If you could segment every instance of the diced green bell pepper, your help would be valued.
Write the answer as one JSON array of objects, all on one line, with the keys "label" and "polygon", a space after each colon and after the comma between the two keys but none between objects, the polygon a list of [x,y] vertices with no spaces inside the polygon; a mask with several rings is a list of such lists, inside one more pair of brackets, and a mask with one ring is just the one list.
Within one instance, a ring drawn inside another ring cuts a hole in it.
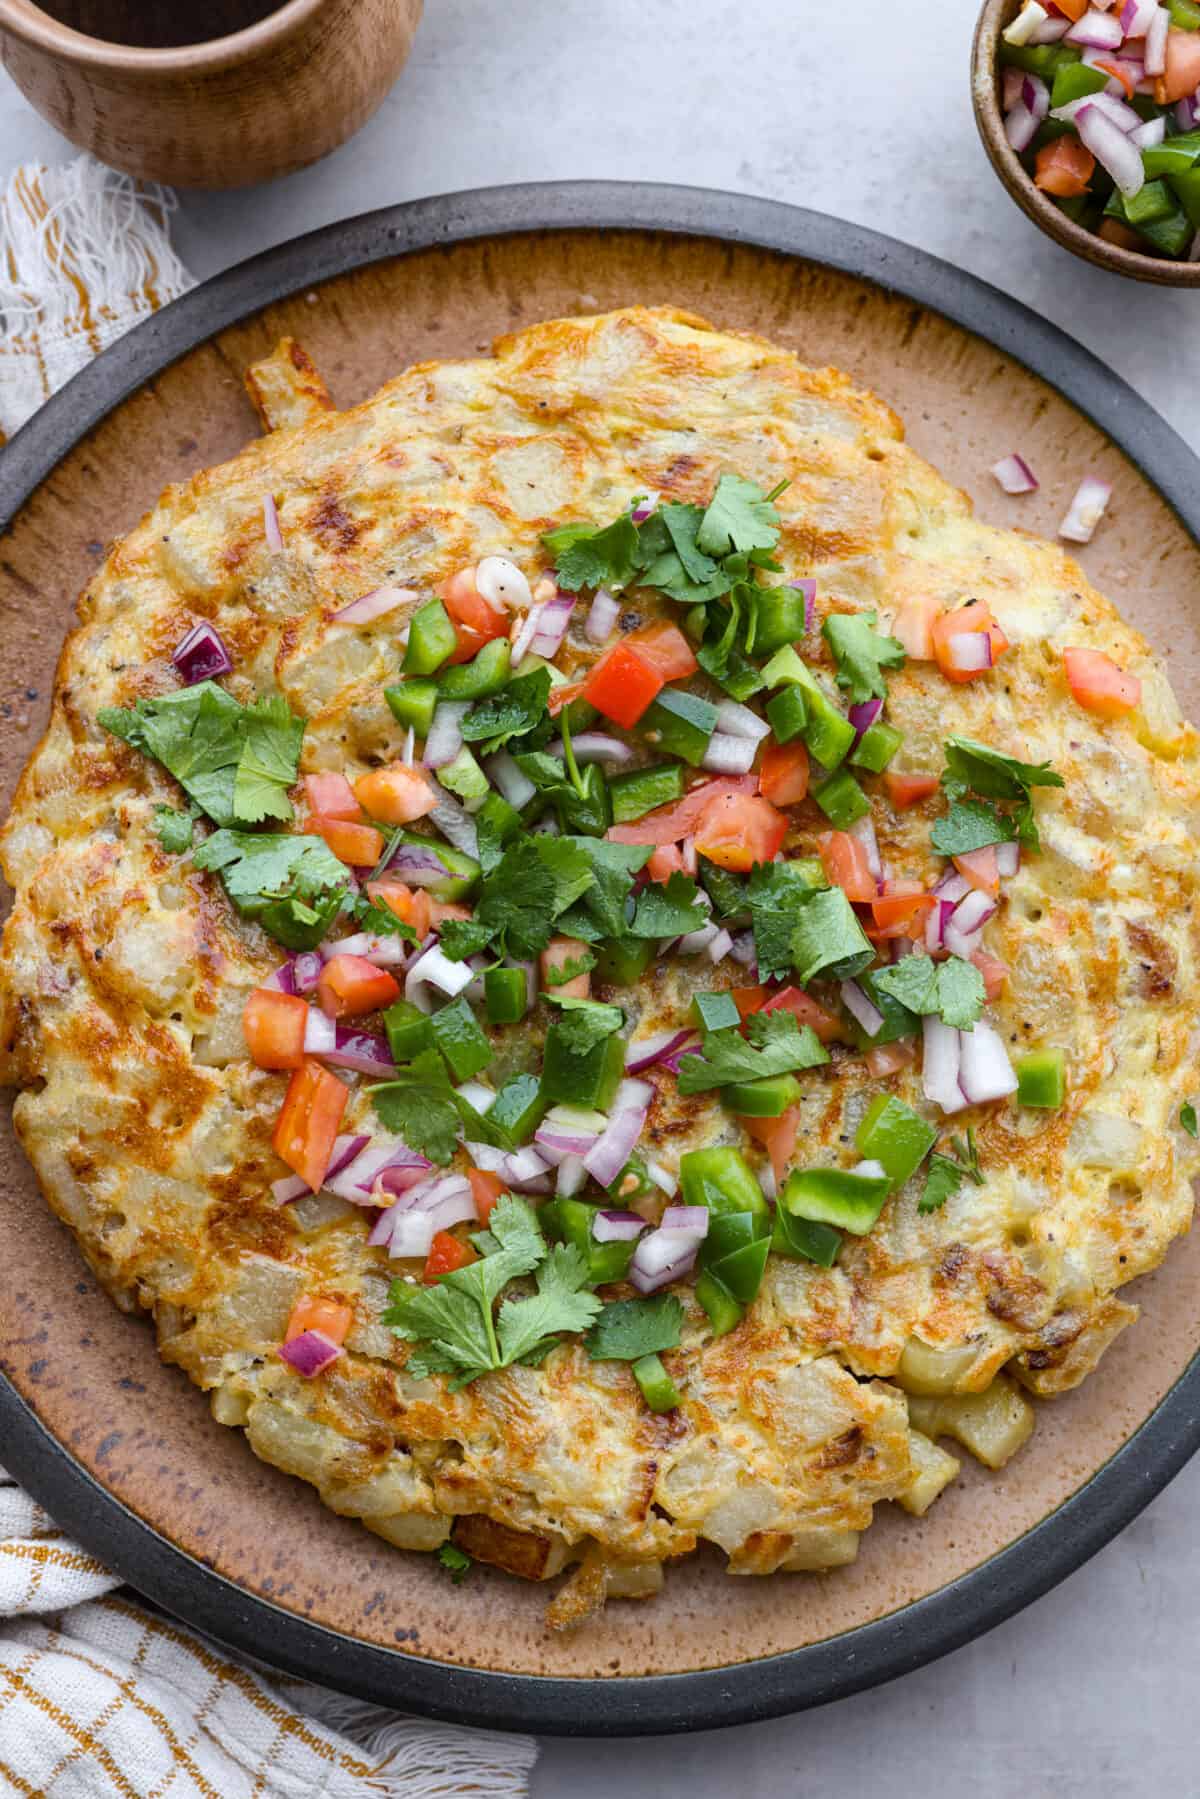
[{"label": "diced green bell pepper", "polygon": [[886,1175],[877,1177],[828,1168],[795,1170],[789,1177],[778,1202],[794,1216],[835,1226],[860,1236],[868,1233],[876,1222],[890,1190],[890,1182]]},{"label": "diced green bell pepper", "polygon": [[777,741],[782,745],[802,735],[808,720],[808,706],[803,690],[795,684],[784,688],[767,703],[765,713]]},{"label": "diced green bell pepper", "polygon": [[1181,30],[1192,31],[1200,30],[1200,7],[1191,0],[1165,0],[1172,24]]},{"label": "diced green bell pepper", "polygon": [[600,1207],[577,1199],[555,1198],[541,1207],[538,1214],[539,1225],[550,1240],[570,1243],[577,1247],[587,1263],[589,1283],[602,1284],[624,1279],[637,1244],[633,1240],[602,1243],[594,1242],[593,1226]]},{"label": "diced green bell pepper", "polygon": [[443,699],[454,701],[483,699],[499,691],[508,681],[511,669],[511,651],[507,638],[496,638],[487,643],[470,662],[449,667],[442,672],[438,680],[439,693]]},{"label": "diced green bell pepper", "polygon": [[720,1098],[725,1108],[740,1116],[778,1118],[798,1101],[801,1095],[801,1086],[793,1074],[781,1074],[729,1085],[720,1090]]},{"label": "diced green bell pepper", "polygon": [[1081,61],[1081,52],[1064,45],[1012,45],[1001,39],[998,54],[1001,65],[1019,68],[1028,73],[1034,74],[1052,82],[1057,79],[1058,71],[1062,68]]},{"label": "diced green bell pepper", "polygon": [[692,1006],[697,1026],[704,1031],[714,1031],[729,1027],[737,1027],[741,1020],[737,1005],[729,991],[698,993],[693,995]]},{"label": "diced green bell pepper", "polygon": [[590,764],[580,771],[582,793],[569,786],[555,798],[555,808],[561,830],[568,835],[604,836],[611,822],[608,788],[602,771],[598,764]]},{"label": "diced green bell pepper", "polygon": [[664,1413],[675,1409],[682,1403],[680,1394],[658,1354],[649,1354],[632,1363],[632,1371],[648,1408],[654,1413]]},{"label": "diced green bell pepper", "polygon": [[844,767],[814,788],[812,796],[837,830],[848,830],[851,825],[870,814],[870,803],[856,778]]},{"label": "diced green bell pepper", "polygon": [[1057,1109],[1064,1103],[1066,1089],[1066,1073],[1064,1053],[1061,1048],[1049,1048],[1030,1053],[1018,1059],[1014,1065],[1018,1081],[1017,1099],[1019,1104],[1031,1107]]},{"label": "diced green bell pepper", "polygon": [[501,967],[486,970],[484,977],[485,1007],[490,1024],[501,1025],[518,1022],[524,1017],[528,1008],[528,981],[525,969],[517,967]]},{"label": "diced green bell pepper", "polygon": [[436,672],[454,652],[458,643],[456,630],[440,599],[433,599],[415,613],[411,619],[409,639],[403,664],[405,675],[427,676]]},{"label": "diced green bell pepper", "polygon": [[562,1022],[557,1020],[549,1028],[545,1042],[541,1084],[543,1097],[549,1105],[563,1103],[583,1106],[605,1112],[609,1110],[624,1073],[625,1043],[621,1037],[614,1034],[581,1055],[573,1049],[564,1037]]},{"label": "diced green bell pepper", "polygon": [[1194,168],[1188,171],[1169,177],[1169,184],[1180,202],[1190,222],[1196,229],[1200,231],[1200,168]]},{"label": "diced green bell pepper", "polygon": [[596,966],[594,972],[597,980],[616,986],[631,986],[640,979],[655,957],[657,946],[653,940],[626,937],[602,940],[596,947]]},{"label": "diced green bell pepper", "polygon": [[1176,210],[1177,201],[1161,178],[1147,181],[1136,195],[1123,197],[1125,216],[1131,224],[1140,227],[1167,217]]},{"label": "diced green bell pepper", "polygon": [[695,1285],[695,1297],[709,1317],[714,1337],[720,1337],[730,1332],[737,1326],[744,1314],[744,1309],[724,1286],[708,1272],[702,1272]]},{"label": "diced green bell pepper", "polygon": [[464,744],[452,761],[437,769],[437,779],[441,786],[458,796],[469,811],[483,804],[490,791],[488,780],[469,747]]},{"label": "diced green bell pepper", "polygon": [[880,1162],[894,1187],[899,1187],[912,1176],[932,1148],[937,1136],[936,1128],[894,1096],[881,1094],[872,1102],[857,1131],[855,1143],[863,1158]]},{"label": "diced green bell pepper", "polygon": [[618,823],[631,822],[644,816],[647,812],[681,799],[684,789],[684,772],[678,762],[657,767],[641,769],[612,779],[609,783],[613,822]]},{"label": "diced green bell pepper", "polygon": [[394,841],[433,850],[448,871],[446,876],[436,878],[427,889],[435,899],[448,902],[461,899],[470,893],[479,877],[480,867],[477,861],[439,840],[435,841],[415,833],[402,831]]},{"label": "diced green bell pepper", "polygon": [[412,728],[416,736],[423,739],[428,736],[439,695],[437,683],[429,679],[418,678],[408,680],[384,690],[386,700],[395,720],[404,728]]},{"label": "diced green bell pepper", "polygon": [[716,726],[718,710],[712,703],[686,691],[666,687],[639,721],[639,727],[657,746],[695,766],[702,761]]},{"label": "diced green bell pepper", "polygon": [[547,1104],[542,1095],[539,1079],[530,1073],[521,1073],[510,1078],[498,1090],[496,1099],[488,1112],[488,1119],[509,1141],[518,1146],[528,1141],[545,1114]]},{"label": "diced green bell pepper", "polygon": [[434,1040],[457,1081],[468,1080],[481,1071],[492,1059],[492,1046],[465,997],[460,997],[433,1014],[431,1024]]},{"label": "diced green bell pepper", "polygon": [[715,1215],[733,1212],[752,1212],[766,1214],[768,1209],[761,1187],[741,1153],[732,1147],[718,1146],[686,1152],[680,1159],[680,1178],[684,1205],[705,1205]]},{"label": "diced green bell pepper", "polygon": [[636,1154],[631,1157],[614,1180],[605,1190],[610,1199],[624,1207],[629,1206],[634,1200],[646,1198],[659,1191],[650,1179],[644,1161]]},{"label": "diced green bell pepper", "polygon": [[783,586],[775,588],[753,588],[753,599],[747,633],[746,647],[749,654],[768,655],[785,645],[793,644],[805,636],[805,600],[803,590]]},{"label": "diced green bell pepper", "polygon": [[[827,770],[831,771],[838,767],[855,743],[856,733],[850,722],[830,699],[792,646],[787,646],[777,652],[763,671],[764,682],[769,686],[791,685],[799,688],[804,696],[806,719],[800,735],[814,758]],[[771,719],[771,708],[768,704],[767,715]]]},{"label": "diced green bell pepper", "polygon": [[742,1306],[750,1304],[759,1291],[766,1268],[771,1246],[771,1238],[769,1232],[758,1240],[728,1254],[709,1266],[707,1272],[731,1293]]},{"label": "diced green bell pepper", "polygon": [[1143,165],[1148,179],[1185,173],[1192,168],[1200,157],[1200,132],[1191,131],[1164,139],[1163,144],[1145,148],[1142,153]]},{"label": "diced green bell pepper", "polygon": [[383,1021],[391,1055],[396,1063],[406,1063],[433,1045],[433,1037],[430,1017],[408,1001],[399,998],[383,1013]]},{"label": "diced green bell pepper", "polygon": [[698,861],[698,876],[700,883],[711,899],[717,916],[724,920],[748,917],[747,882],[734,872],[724,869],[701,856]]},{"label": "diced green bell pepper", "polygon": [[[1186,212],[1175,196],[1172,201],[1172,210],[1165,216],[1139,222],[1130,215],[1125,201],[1119,190],[1115,190],[1104,208],[1105,216],[1114,218],[1129,225],[1163,254],[1177,259],[1185,253],[1192,239],[1193,228]],[[1188,175],[1174,177],[1170,185],[1174,196],[1178,181],[1188,181]]]},{"label": "diced green bell pepper", "polygon": [[849,757],[849,763],[875,773],[881,773],[890,763],[903,743],[903,733],[885,723],[877,721],[865,731]]},{"label": "diced green bell pepper", "polygon": [[1081,62],[1062,64],[1054,73],[1050,104],[1053,111],[1081,98],[1104,90],[1111,78],[1104,72]]},{"label": "diced green bell pepper", "polygon": [[771,1245],[773,1252],[794,1259],[806,1259],[825,1267],[831,1267],[843,1242],[840,1233],[828,1225],[795,1216],[787,1211],[785,1207],[777,1205],[775,1209],[773,1232]]}]

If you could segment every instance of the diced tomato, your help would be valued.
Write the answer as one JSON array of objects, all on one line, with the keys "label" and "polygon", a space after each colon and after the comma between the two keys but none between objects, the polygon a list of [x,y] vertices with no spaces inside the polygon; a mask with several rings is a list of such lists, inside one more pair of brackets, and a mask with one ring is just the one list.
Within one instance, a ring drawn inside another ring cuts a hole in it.
[{"label": "diced tomato", "polygon": [[932,634],[934,653],[943,674],[953,682],[963,684],[990,672],[990,669],[966,670],[953,666],[951,643],[953,637],[987,631],[990,637],[993,665],[1008,646],[1008,641],[994,619],[986,602],[972,601],[965,606],[941,613],[933,623]]},{"label": "diced tomato", "polygon": [[1105,59],[1097,58],[1094,66],[1117,80],[1125,88],[1127,99],[1132,99],[1138,84],[1129,72],[1128,64],[1114,59]]},{"label": "diced tomato", "polygon": [[624,728],[630,728],[637,723],[665,685],[665,680],[656,666],[646,659],[626,640],[622,640],[596,662],[583,684],[583,697],[605,716]]},{"label": "diced tomato", "polygon": [[550,715],[555,716],[583,694],[585,682],[563,683],[550,689],[547,701],[547,708]]},{"label": "diced tomato", "polygon": [[975,950],[970,959],[981,973],[984,980],[986,1000],[994,1002],[1000,995],[1008,979],[1010,971],[1007,964],[982,950]]},{"label": "diced tomato", "polygon": [[806,746],[798,741],[782,745],[770,740],[766,746],[759,772],[760,792],[776,806],[788,806],[800,803],[807,796],[809,779],[809,761]]},{"label": "diced tomato", "polygon": [[354,784],[354,792],[363,809],[372,817],[391,825],[404,825],[427,815],[438,802],[430,782],[422,770],[397,762],[359,777]]},{"label": "diced tomato", "polygon": [[385,969],[379,968],[364,957],[351,954],[335,954],[325,963],[318,981],[317,995],[320,1006],[329,1017],[337,1019],[359,1017],[392,1004],[400,995],[400,983]]},{"label": "diced tomato", "polygon": [[786,1174],[795,1145],[800,1115],[799,1104],[789,1108],[781,1115],[773,1118],[741,1117],[739,1121],[750,1135],[764,1146],[768,1152],[777,1183],[781,1182]]},{"label": "diced tomato", "polygon": [[656,846],[646,865],[648,878],[654,882],[666,882],[674,872],[683,872],[684,862],[683,852],[679,846],[674,844]]},{"label": "diced tomato", "polygon": [[315,816],[310,821],[310,828],[322,837],[335,856],[344,863],[355,868],[372,868],[383,854],[384,840],[382,834],[373,826]]},{"label": "diced tomato", "polygon": [[541,955],[540,961],[543,987],[560,997],[587,998],[590,992],[590,973],[583,973],[557,985],[552,978],[571,963],[588,955],[588,945],[584,942],[566,937],[554,937]]},{"label": "diced tomato", "polygon": [[737,872],[746,872],[757,863],[770,863],[781,848],[788,829],[788,819],[765,798],[749,795],[722,793],[711,799],[697,823],[694,835],[697,852],[719,866]]},{"label": "diced tomato", "polygon": [[1086,649],[1066,649],[1063,654],[1065,672],[1072,696],[1084,708],[1106,717],[1118,717],[1136,708],[1141,702],[1141,680],[1122,671],[1105,653]]},{"label": "diced tomato", "polygon": [[694,788],[679,801],[654,810],[635,822],[612,826],[607,833],[608,840],[636,844],[662,844],[678,842],[691,834],[711,802],[721,795],[739,794],[752,795],[757,792],[758,782],[754,775],[707,781]]},{"label": "diced tomato", "polygon": [[332,1156],[335,1141],[349,1095],[345,1085],[313,1059],[308,1058],[292,1074],[272,1138],[273,1147],[281,1159],[315,1191],[321,1187]]},{"label": "diced tomato", "polygon": [[1078,22],[1088,10],[1093,0],[1053,0],[1053,9],[1073,22]]},{"label": "diced tomato", "polygon": [[429,910],[429,926],[436,927],[448,919],[466,921],[473,916],[470,908],[454,902],[442,901],[430,897]]},{"label": "diced tomato", "polygon": [[473,566],[458,571],[442,583],[439,591],[443,604],[455,627],[459,645],[449,659],[451,665],[472,660],[487,643],[498,637],[507,637],[509,630],[508,616],[503,610],[495,607],[478,592],[475,580],[475,570]]},{"label": "diced tomato", "polygon": [[995,845],[954,857],[953,861],[958,872],[974,888],[993,896],[999,893],[999,876]]},{"label": "diced tomato", "polygon": [[842,888],[847,898],[855,903],[868,903],[874,900],[878,891],[876,880],[870,869],[866,847],[857,837],[843,831],[832,831],[819,835],[818,843],[822,864],[831,883]]},{"label": "diced tomato", "polygon": [[252,1059],[260,1068],[279,1070],[299,1068],[303,1062],[305,1029],[309,1009],[305,999],[269,989],[256,989],[248,996],[243,1013],[243,1032]]},{"label": "diced tomato", "polygon": [[931,774],[905,773],[894,772],[889,769],[884,771],[883,778],[885,789],[892,804],[896,809],[901,810],[919,803],[938,791],[939,776]]},{"label": "diced tomato", "polygon": [[1200,85],[1200,37],[1194,32],[1173,27],[1168,31],[1165,74],[1155,81],[1155,98],[1160,105],[1171,105],[1194,94]]},{"label": "diced tomato", "polygon": [[319,1295],[305,1294],[298,1299],[292,1309],[285,1331],[285,1342],[290,1342],[310,1330],[315,1330],[337,1345],[343,1344],[354,1320],[353,1307]]},{"label": "diced tomato", "polygon": [[1112,218],[1103,218],[1098,229],[1097,236],[1119,247],[1130,250],[1144,250],[1143,241],[1136,232],[1119,220]]},{"label": "diced tomato", "polygon": [[1095,170],[1095,158],[1078,138],[1062,136],[1043,146],[1037,154],[1035,184],[1045,192],[1062,197],[1077,196],[1086,193]]},{"label": "diced tomato", "polygon": [[305,776],[304,782],[310,813],[330,819],[360,821],[362,810],[347,778],[339,773],[319,773]]},{"label": "diced tomato", "polygon": [[801,1025],[809,1025],[823,1044],[844,1036],[842,1022],[823,1008],[804,991],[794,986],[787,986],[766,999],[761,1008],[764,1013],[780,1010],[788,1010]]},{"label": "diced tomato", "polygon": [[902,603],[890,628],[890,633],[901,642],[909,659],[916,661],[929,661],[934,659],[932,627],[941,610],[940,602],[931,596],[924,595],[911,598]]},{"label": "diced tomato", "polygon": [[915,1060],[916,1052],[915,1042],[910,1039],[896,1041],[870,1049],[864,1058],[866,1067],[870,1075],[875,1078],[883,1078],[909,1065]]},{"label": "diced tomato", "polygon": [[688,640],[676,626],[666,621],[660,621],[637,629],[624,639],[625,644],[634,649],[638,656],[660,674],[664,682],[686,679],[696,672],[699,666]]},{"label": "diced tomato", "polygon": [[768,988],[762,984],[753,986],[735,987],[730,990],[734,1002],[742,1019],[760,1010],[768,997]]},{"label": "diced tomato", "polygon": [[477,1252],[468,1244],[463,1242],[447,1231],[442,1230],[434,1234],[421,1278],[425,1284],[433,1284],[443,1276],[478,1260]]},{"label": "diced tomato", "polygon": [[486,1227],[493,1209],[499,1198],[509,1190],[497,1174],[471,1168],[467,1174],[480,1223]]},{"label": "diced tomato", "polygon": [[886,939],[904,936],[916,936],[926,915],[936,903],[934,896],[922,889],[918,882],[888,882],[886,892],[871,901],[874,923],[881,938]]}]

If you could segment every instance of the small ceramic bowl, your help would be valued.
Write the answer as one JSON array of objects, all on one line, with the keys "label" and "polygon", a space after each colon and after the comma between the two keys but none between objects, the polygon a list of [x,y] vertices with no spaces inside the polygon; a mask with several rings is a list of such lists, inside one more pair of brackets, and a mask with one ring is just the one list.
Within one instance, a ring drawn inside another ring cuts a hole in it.
[{"label": "small ceramic bowl", "polygon": [[1072,222],[1034,183],[1006,139],[1000,103],[998,53],[1001,32],[1019,12],[1022,0],[986,0],[980,15],[974,39],[972,63],[972,95],[977,126],[993,167],[1011,196],[1034,223],[1064,248],[1104,269],[1140,280],[1166,286],[1200,288],[1200,264],[1179,263],[1117,246]]},{"label": "small ceramic bowl", "polygon": [[422,10],[422,0],[286,0],[263,19],[229,35],[177,48],[155,49],[102,40],[71,29],[29,0],[0,0],[0,60],[29,102],[64,135],[109,165],[134,176],[185,187],[230,188],[269,179],[316,161],[359,129],[378,107],[404,66]]}]

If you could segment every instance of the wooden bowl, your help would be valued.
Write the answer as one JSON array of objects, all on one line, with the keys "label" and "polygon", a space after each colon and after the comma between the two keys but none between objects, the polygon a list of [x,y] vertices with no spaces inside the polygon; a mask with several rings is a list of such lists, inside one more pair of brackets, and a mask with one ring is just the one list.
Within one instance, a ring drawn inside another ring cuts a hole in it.
[{"label": "wooden bowl", "polygon": [[1001,32],[1019,12],[1022,0],[986,0],[977,23],[972,55],[972,97],[977,127],[993,166],[1005,188],[1030,219],[1061,246],[1101,268],[1147,282],[1176,287],[1200,288],[1200,263],[1179,263],[1119,247],[1074,223],[1037,188],[1006,139],[999,95],[998,52]]},{"label": "wooden bowl", "polygon": [[232,188],[279,176],[319,159],[359,129],[383,100],[407,59],[422,9],[422,0],[289,0],[257,23],[230,35],[173,49],[140,48],[85,35],[61,23],[29,0],[0,0],[0,59],[30,104],[67,137],[111,166],[135,176],[187,187]]}]

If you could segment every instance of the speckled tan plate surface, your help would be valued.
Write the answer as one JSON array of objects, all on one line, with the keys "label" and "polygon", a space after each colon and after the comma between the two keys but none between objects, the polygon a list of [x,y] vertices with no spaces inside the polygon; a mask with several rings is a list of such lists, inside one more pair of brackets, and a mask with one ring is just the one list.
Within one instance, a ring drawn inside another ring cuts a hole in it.
[{"label": "speckled tan plate surface", "polygon": [[[831,1576],[730,1581],[712,1558],[670,1569],[664,1594],[649,1605],[615,1605],[576,1636],[546,1635],[543,1591],[486,1570],[456,1589],[427,1558],[402,1554],[323,1508],[310,1488],[258,1463],[240,1435],[213,1424],[202,1395],[156,1358],[150,1328],[115,1311],[42,1201],[5,1118],[0,1130],[0,1362],[15,1391],[0,1387],[0,1458],[151,1597],[232,1642],[331,1683],[431,1712],[544,1730],[598,1731],[700,1727],[814,1704],[917,1664],[999,1620],[1101,1545],[1178,1467],[1200,1438],[1200,1377],[1180,1381],[1199,1343],[1200,1239],[1186,1239],[1134,1294],[1144,1313],[1077,1393],[1041,1405],[1035,1438],[1000,1475],[968,1470],[922,1522],[885,1505],[854,1566]],[[875,389],[904,417],[913,446],[971,494],[986,519],[1051,534],[1081,473],[1094,469],[1115,483],[1111,513],[1082,559],[1094,581],[1164,653],[1186,711],[1200,715],[1200,551],[1161,489],[1186,513],[1200,470],[1181,443],[1098,364],[1000,295],[915,252],[808,213],[696,191],[579,185],[426,201],[318,234],[203,288],[102,360],[2,455],[0,507],[27,494],[0,547],[0,797],[4,802],[46,718],[55,658],[78,592],[108,539],[130,528],[164,484],[232,455],[256,429],[240,373],[286,332],[307,345],[341,405],[358,401],[407,362],[486,350],[492,336],[554,315],[637,303],[682,305],[725,327],[748,328]],[[1017,447],[1044,476],[1037,496],[1007,500],[986,470]],[[1089,416],[987,338],[1015,343],[1122,440],[1152,479]]]}]

